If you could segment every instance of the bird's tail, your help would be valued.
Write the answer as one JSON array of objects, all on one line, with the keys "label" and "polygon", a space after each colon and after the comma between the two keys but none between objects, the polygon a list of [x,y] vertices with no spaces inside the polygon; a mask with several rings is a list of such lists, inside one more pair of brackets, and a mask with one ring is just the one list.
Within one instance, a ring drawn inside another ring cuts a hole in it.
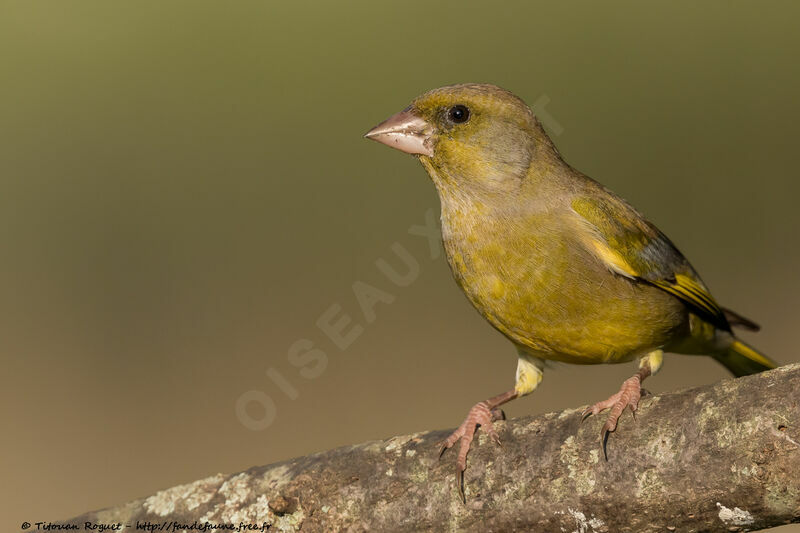
[{"label": "bird's tail", "polygon": [[731,344],[727,351],[719,353],[713,355],[713,357],[737,377],[758,373],[767,370],[777,367],[777,364],[766,356],[740,340],[734,340]]}]

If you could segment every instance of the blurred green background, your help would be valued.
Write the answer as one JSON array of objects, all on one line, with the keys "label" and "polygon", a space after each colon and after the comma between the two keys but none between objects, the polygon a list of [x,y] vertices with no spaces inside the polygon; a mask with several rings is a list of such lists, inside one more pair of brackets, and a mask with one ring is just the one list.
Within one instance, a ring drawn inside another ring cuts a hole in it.
[{"label": "blurred green background", "polygon": [[[450,82],[493,82],[546,109],[556,144],[569,162],[630,200],[666,232],[696,266],[721,302],[762,323],[763,332],[746,338],[784,364],[800,359],[794,342],[800,311],[797,125],[800,121],[799,5],[788,2],[505,2],[500,6],[479,2],[228,2],[172,0],[113,3],[98,1],[1,1],[0,8],[0,336],[2,340],[2,487],[4,526],[69,517],[219,472],[232,472],[327,448],[404,433],[456,426],[473,403],[511,387],[517,358],[511,345],[481,319],[458,290],[442,257],[432,259],[425,239],[407,232],[439,206],[433,186],[416,160],[361,138],[364,132],[424,91]],[[634,369],[623,365],[604,367],[556,366],[536,393],[507,407],[509,417],[579,406],[609,396]],[[672,356],[647,389],[657,392],[704,384],[727,377],[723,369],[707,358]],[[390,247],[398,241],[420,262],[420,277],[407,288],[394,287],[376,268],[376,259],[398,262]],[[351,346],[341,351],[315,324],[334,303],[364,330]],[[286,356],[297,339],[308,339],[327,355],[327,366],[317,377],[305,378]],[[396,297],[369,323],[360,311],[350,287],[358,280],[373,284]],[[243,395],[275,406],[248,404],[243,414],[235,409]],[[264,420],[265,430],[247,429],[246,419]]]}]

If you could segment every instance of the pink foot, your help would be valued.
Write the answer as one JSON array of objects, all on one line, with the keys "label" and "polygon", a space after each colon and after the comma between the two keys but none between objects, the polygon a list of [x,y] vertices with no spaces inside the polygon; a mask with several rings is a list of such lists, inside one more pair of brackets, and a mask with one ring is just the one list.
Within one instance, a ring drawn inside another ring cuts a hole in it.
[{"label": "pink foot", "polygon": [[630,409],[634,417],[642,394],[641,381],[642,377],[638,374],[624,381],[618,392],[610,397],[606,400],[599,402],[585,409],[582,414],[582,421],[592,415],[596,415],[605,410],[610,408],[611,410],[605,423],[601,431],[601,441],[605,459],[608,460],[607,451],[606,447],[609,433],[615,431],[617,424],[619,418],[626,408]]},{"label": "pink foot", "polygon": [[476,431],[479,426],[491,437],[494,442],[500,445],[499,437],[493,425],[494,421],[506,419],[503,412],[500,408],[491,409],[487,400],[473,406],[463,422],[440,446],[439,457],[461,439],[456,465],[456,477],[459,491],[462,501],[466,502],[464,487],[464,472],[466,468],[466,459]]}]

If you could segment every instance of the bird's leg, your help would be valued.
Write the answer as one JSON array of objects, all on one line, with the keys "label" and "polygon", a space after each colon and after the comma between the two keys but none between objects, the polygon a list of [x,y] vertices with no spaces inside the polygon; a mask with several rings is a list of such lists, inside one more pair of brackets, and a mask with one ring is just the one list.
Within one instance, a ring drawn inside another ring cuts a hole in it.
[{"label": "bird's leg", "polygon": [[634,417],[642,394],[641,384],[645,378],[656,373],[661,367],[663,360],[663,350],[656,350],[643,357],[640,361],[638,372],[623,383],[619,391],[607,399],[586,408],[582,414],[582,421],[590,416],[598,414],[606,409],[611,409],[607,419],[601,431],[601,443],[606,461],[608,459],[606,445],[610,432],[615,431],[619,418],[626,408],[630,409]]},{"label": "bird's leg", "polygon": [[517,382],[514,389],[478,403],[471,408],[462,424],[441,444],[439,451],[439,457],[457,442],[461,441],[456,462],[456,477],[460,496],[463,502],[466,502],[464,487],[464,472],[466,468],[466,460],[476,431],[479,426],[499,445],[500,439],[493,425],[494,421],[505,419],[504,412],[498,407],[510,401],[533,391],[542,380],[541,364],[536,358],[520,353],[517,370]]},{"label": "bird's leg", "polygon": [[499,406],[515,399],[518,395],[515,389],[506,392],[476,404],[471,408],[462,424],[440,445],[439,457],[461,439],[457,462],[457,472],[460,476],[466,468],[466,458],[476,431],[480,425],[496,444],[500,444],[499,437],[492,422],[506,418]]}]

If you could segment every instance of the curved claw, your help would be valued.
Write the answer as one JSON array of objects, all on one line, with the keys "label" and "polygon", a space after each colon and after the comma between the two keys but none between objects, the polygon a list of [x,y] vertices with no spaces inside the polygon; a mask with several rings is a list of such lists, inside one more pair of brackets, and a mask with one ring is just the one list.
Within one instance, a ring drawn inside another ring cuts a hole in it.
[{"label": "curved claw", "polygon": [[464,471],[457,467],[457,471],[456,475],[459,495],[463,504],[466,504],[465,490],[464,475]]},{"label": "curved claw", "polygon": [[625,381],[618,392],[607,399],[586,408],[582,413],[582,421],[593,414],[597,414],[607,409],[611,409],[607,419],[601,430],[601,445],[605,459],[608,461],[607,446],[608,439],[611,432],[615,431],[619,417],[626,409],[630,410],[635,421],[639,401],[641,397],[641,376],[637,375]]},{"label": "curved claw", "polygon": [[611,432],[604,427],[601,433],[601,446],[606,462],[608,462],[607,445],[608,439]]},{"label": "curved claw", "polygon": [[441,459],[442,455],[451,447],[449,446],[448,446],[446,442],[443,441],[439,443],[439,448],[438,457],[436,458]]},{"label": "curved claw", "polygon": [[493,425],[494,421],[505,419],[505,415],[500,408],[490,408],[487,402],[480,402],[471,408],[463,423],[446,439],[439,444],[439,459],[443,456],[444,452],[460,441],[456,463],[456,472],[458,491],[462,501],[466,503],[464,480],[464,472],[466,468],[466,461],[475,434],[479,426],[497,445],[502,446],[499,436]]}]

